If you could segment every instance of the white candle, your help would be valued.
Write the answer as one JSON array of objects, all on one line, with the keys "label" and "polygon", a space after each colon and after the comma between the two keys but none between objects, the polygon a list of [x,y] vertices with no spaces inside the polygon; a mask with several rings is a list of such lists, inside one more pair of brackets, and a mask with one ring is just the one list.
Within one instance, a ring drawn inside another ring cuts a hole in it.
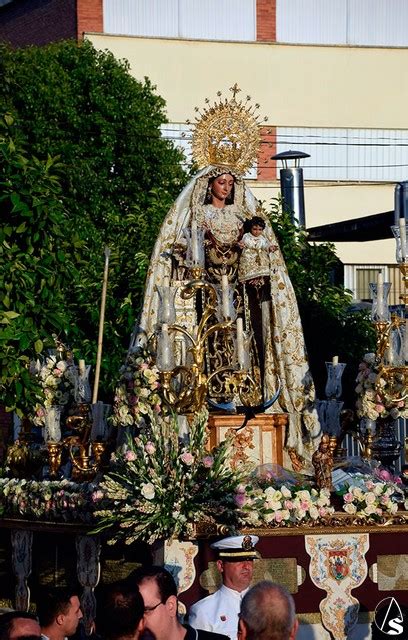
[{"label": "white candle", "polygon": [[338,365],[339,361],[339,357],[336,355],[334,357],[333,355],[332,361],[332,365],[334,366]]},{"label": "white candle", "polygon": [[198,239],[197,226],[197,222],[195,218],[193,218],[191,225],[191,242],[192,258],[193,264],[197,264],[198,262]]},{"label": "white candle", "polygon": [[239,317],[236,322],[236,327],[237,335],[236,333],[237,341],[237,356],[238,364],[243,368],[245,364],[244,342],[243,333],[243,319]]},{"label": "white candle", "polygon": [[167,371],[167,370],[171,369],[170,342],[169,341],[169,325],[163,322],[161,333],[161,359],[160,366],[163,371]]},{"label": "white candle", "polygon": [[224,273],[221,278],[222,300],[222,311],[224,319],[226,319],[230,316],[229,301],[229,291],[228,276]]},{"label": "white candle", "polygon": [[387,350],[387,358],[388,364],[392,365],[393,363],[394,358],[393,355],[393,343],[392,332],[390,332],[389,338],[389,342]]},{"label": "white candle", "polygon": [[163,279],[162,294],[162,320],[166,321],[170,321],[170,292],[169,288],[170,282],[169,277],[165,276]]},{"label": "white candle", "polygon": [[82,378],[85,374],[85,360],[81,359],[80,359],[78,363],[78,368],[79,374]]},{"label": "white candle", "polygon": [[406,235],[406,223],[405,218],[400,218],[399,221],[400,242],[401,250],[401,255],[402,261],[405,261],[407,256]]},{"label": "white candle", "polygon": [[379,271],[377,277],[377,315],[379,319],[383,319],[383,309],[384,303],[383,286],[384,284],[382,271]]}]

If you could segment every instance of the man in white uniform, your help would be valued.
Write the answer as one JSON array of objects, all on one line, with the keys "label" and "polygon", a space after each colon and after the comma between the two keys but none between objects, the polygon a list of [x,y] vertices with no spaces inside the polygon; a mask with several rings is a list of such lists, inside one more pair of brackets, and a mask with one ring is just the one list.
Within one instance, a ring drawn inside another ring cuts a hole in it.
[{"label": "man in white uniform", "polygon": [[247,592],[253,576],[253,561],[260,557],[254,547],[260,539],[256,536],[245,535],[226,538],[212,544],[211,548],[216,549],[218,553],[217,567],[222,575],[222,586],[213,594],[204,598],[190,607],[188,621],[193,628],[211,631],[227,635],[232,640],[237,640],[238,624],[238,617],[242,599]]}]

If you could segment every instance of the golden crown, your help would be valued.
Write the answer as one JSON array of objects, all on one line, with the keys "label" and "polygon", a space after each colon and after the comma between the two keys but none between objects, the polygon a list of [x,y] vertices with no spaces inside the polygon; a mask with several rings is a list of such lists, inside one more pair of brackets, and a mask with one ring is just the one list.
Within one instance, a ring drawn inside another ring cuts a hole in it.
[{"label": "golden crown", "polygon": [[[209,165],[224,165],[234,169],[238,173],[244,174],[252,165],[257,156],[260,140],[259,129],[260,123],[259,116],[255,113],[259,108],[259,104],[249,105],[251,99],[248,95],[245,101],[237,101],[236,95],[240,90],[236,83],[230,90],[234,96],[229,100],[221,98],[221,92],[216,93],[220,100],[202,111],[198,107],[194,108],[197,113],[194,132],[192,136],[192,155],[194,160],[200,168]],[[209,105],[209,98],[204,101]]]}]

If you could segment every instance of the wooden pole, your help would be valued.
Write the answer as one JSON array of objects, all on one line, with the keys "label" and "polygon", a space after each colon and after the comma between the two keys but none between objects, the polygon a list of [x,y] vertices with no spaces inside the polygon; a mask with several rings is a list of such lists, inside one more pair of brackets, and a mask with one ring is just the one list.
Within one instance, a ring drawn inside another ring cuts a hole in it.
[{"label": "wooden pole", "polygon": [[99,328],[97,354],[94,382],[92,400],[92,404],[97,403],[100,372],[103,337],[104,321],[106,301],[108,274],[110,251],[109,247],[105,247],[105,262],[103,280],[102,293],[100,311]]}]

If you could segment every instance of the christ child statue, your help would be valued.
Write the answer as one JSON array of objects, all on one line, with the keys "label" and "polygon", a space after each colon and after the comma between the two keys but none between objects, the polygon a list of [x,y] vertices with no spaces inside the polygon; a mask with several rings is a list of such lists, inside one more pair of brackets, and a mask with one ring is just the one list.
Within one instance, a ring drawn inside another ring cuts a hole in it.
[{"label": "christ child statue", "polygon": [[271,244],[264,234],[265,222],[260,216],[254,216],[247,224],[249,228],[249,232],[245,233],[237,245],[242,249],[239,266],[238,277],[239,281],[251,284],[251,281],[270,276],[270,258],[269,254],[277,249],[276,245]]}]

